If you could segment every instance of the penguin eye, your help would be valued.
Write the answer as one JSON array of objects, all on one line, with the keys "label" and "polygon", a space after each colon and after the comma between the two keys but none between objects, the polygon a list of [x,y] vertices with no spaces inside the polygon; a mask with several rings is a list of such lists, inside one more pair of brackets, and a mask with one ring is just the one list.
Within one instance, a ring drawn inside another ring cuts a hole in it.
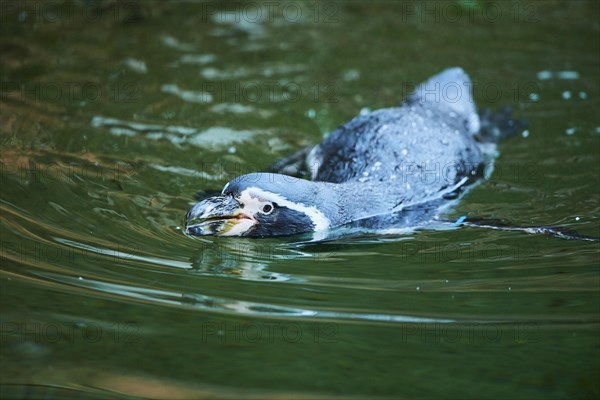
[{"label": "penguin eye", "polygon": [[273,206],[269,204],[267,204],[262,207],[262,212],[266,214],[268,214],[273,210]]}]

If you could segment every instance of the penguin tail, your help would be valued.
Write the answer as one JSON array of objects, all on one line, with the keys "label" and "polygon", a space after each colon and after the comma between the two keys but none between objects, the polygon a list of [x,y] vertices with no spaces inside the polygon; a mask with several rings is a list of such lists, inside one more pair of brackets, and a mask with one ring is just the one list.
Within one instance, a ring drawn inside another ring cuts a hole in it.
[{"label": "penguin tail", "polygon": [[514,135],[519,132],[523,132],[528,126],[528,122],[526,120],[514,118],[512,108],[508,107],[503,107],[494,113],[490,108],[483,109],[479,112],[480,128],[476,136],[479,141],[485,143],[497,143],[504,139]]}]

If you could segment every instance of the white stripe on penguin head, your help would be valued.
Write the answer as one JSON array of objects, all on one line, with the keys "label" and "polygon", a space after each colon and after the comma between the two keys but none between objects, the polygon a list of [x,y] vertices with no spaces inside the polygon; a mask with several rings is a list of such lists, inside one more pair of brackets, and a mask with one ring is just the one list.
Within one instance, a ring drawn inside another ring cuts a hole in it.
[{"label": "white stripe on penguin head", "polygon": [[319,210],[313,206],[308,206],[302,203],[293,202],[278,194],[266,191],[256,187],[248,187],[241,192],[239,200],[246,205],[251,203],[253,198],[270,201],[293,210],[301,212],[308,216],[311,220],[315,228],[315,231],[325,230],[329,228],[331,223],[329,219]]}]

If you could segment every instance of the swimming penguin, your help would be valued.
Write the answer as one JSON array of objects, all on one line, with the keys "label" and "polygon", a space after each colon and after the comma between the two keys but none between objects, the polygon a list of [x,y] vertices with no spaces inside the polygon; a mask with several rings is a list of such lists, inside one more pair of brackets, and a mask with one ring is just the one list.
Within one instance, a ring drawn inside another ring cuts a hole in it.
[{"label": "swimming penguin", "polygon": [[385,108],[361,115],[340,127],[308,151],[302,151],[278,164],[277,170],[284,173],[301,170],[309,171],[309,180],[278,173],[266,172],[239,176],[225,185],[220,196],[210,197],[194,205],[186,215],[185,233],[192,235],[206,235],[264,237],[324,231],[340,227],[387,228],[417,227],[432,221],[468,187],[482,177],[496,154],[496,144],[501,137],[524,127],[517,121],[513,120],[509,111],[502,111],[493,126],[488,123],[493,117],[480,118],[472,98],[470,78],[461,68],[449,68],[417,86],[399,107]]}]

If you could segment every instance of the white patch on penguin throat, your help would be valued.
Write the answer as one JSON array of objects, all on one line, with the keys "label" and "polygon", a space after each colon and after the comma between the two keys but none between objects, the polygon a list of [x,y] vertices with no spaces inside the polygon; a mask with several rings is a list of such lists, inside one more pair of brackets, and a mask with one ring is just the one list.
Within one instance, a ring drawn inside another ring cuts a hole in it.
[{"label": "white patch on penguin throat", "polygon": [[253,226],[256,222],[255,220],[245,219],[243,219],[235,225],[228,231],[222,234],[222,236],[241,236]]},{"label": "white patch on penguin throat", "polygon": [[315,231],[327,230],[331,224],[330,220],[319,210],[314,206],[308,206],[302,203],[296,203],[278,194],[266,191],[256,187],[249,187],[241,192],[239,201],[245,204],[244,210],[246,211],[248,206],[252,205],[253,201],[260,200],[266,200],[296,211],[302,212],[310,218],[315,228]]}]

